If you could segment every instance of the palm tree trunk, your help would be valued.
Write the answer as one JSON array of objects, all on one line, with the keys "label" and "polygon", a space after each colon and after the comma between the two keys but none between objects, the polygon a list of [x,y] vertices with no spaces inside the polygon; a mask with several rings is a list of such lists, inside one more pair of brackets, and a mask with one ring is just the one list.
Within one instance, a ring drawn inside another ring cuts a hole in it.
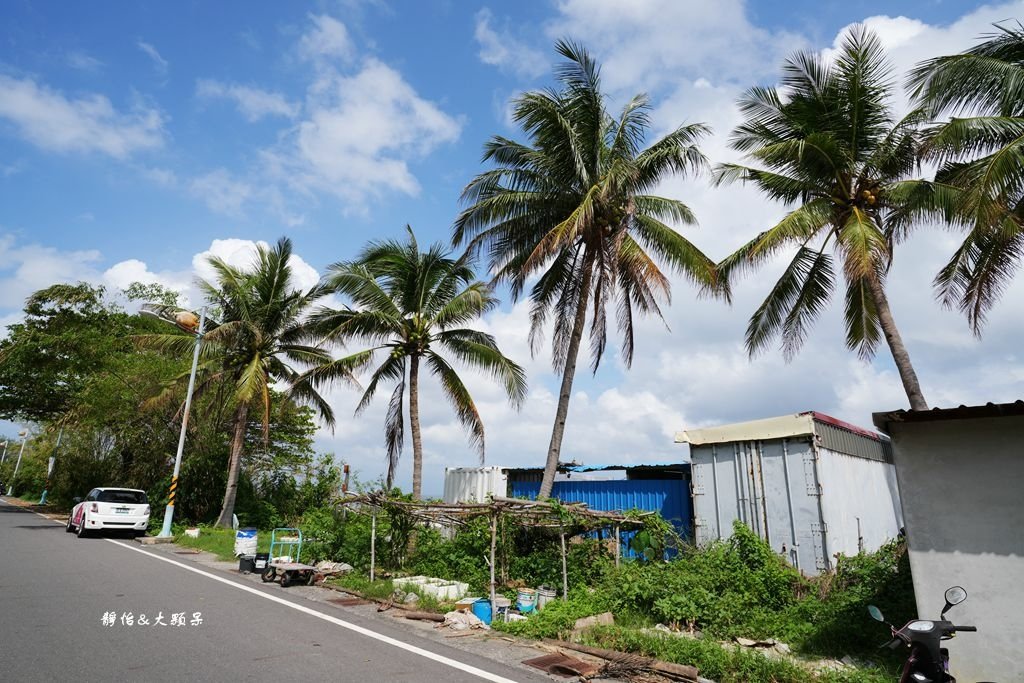
[{"label": "palm tree trunk", "polygon": [[236,501],[238,480],[247,424],[247,419],[249,408],[248,404],[243,402],[236,409],[233,426],[233,435],[230,450],[228,476],[222,509],[216,523],[220,527],[232,527],[232,517]]},{"label": "palm tree trunk", "polygon": [[583,275],[577,307],[565,363],[554,424],[543,477],[537,499],[550,498],[559,460],[579,350],[586,322],[586,312],[589,300],[590,287],[592,276],[593,256],[589,250],[584,258]]},{"label": "palm tree trunk", "polygon": [[868,277],[868,285],[875,301],[880,323],[882,329],[901,379],[912,410],[929,410],[926,402],[918,379],[911,362],[909,355],[895,322],[881,281],[877,278]]},{"label": "palm tree trunk", "polygon": [[418,379],[419,355],[412,353],[410,361],[410,392],[409,396],[410,406],[410,422],[413,446],[413,467],[412,490],[413,500],[420,500],[422,487],[422,446],[418,404]]}]

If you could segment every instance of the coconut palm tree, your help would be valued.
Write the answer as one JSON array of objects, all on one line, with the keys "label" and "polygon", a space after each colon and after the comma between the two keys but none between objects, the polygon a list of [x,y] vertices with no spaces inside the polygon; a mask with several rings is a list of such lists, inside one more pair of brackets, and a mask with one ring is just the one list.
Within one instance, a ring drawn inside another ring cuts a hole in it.
[{"label": "coconut palm tree", "polygon": [[1024,26],[1020,22],[1010,26],[995,25],[996,30],[975,46],[961,54],[936,58],[917,65],[909,80],[920,103],[930,108],[934,116],[947,111],[959,116],[936,128],[925,145],[925,156],[940,164],[935,180],[963,190],[956,222],[967,228],[966,239],[934,280],[943,303],[964,311],[976,333],[980,332],[987,311],[992,307],[1024,259]]},{"label": "coconut palm tree", "polygon": [[892,94],[891,69],[877,36],[862,26],[847,33],[833,63],[813,53],[798,53],[784,62],[781,87],[753,87],[738,101],[745,120],[732,134],[730,145],[760,165],[720,164],[716,169],[716,183],[739,181],[753,184],[769,198],[797,206],[778,223],[756,236],[720,264],[722,276],[732,278],[743,271],[757,268],[786,250],[796,248],[792,260],[749,321],[744,342],[752,356],[778,336],[787,361],[798,352],[814,320],[823,311],[836,286],[836,259],[846,284],[845,321],[847,346],[866,359],[871,358],[884,335],[913,410],[928,407],[904,342],[894,321],[885,290],[885,278],[892,259],[892,248],[915,218],[942,205],[942,188],[912,179],[926,114],[918,109],[895,121],[889,101]]},{"label": "coconut palm tree", "polygon": [[[264,438],[268,439],[271,408],[271,386],[278,383],[285,386],[288,398],[315,408],[326,424],[334,426],[334,413],[316,388],[316,378],[304,373],[309,370],[333,362],[330,353],[310,340],[307,318],[316,302],[329,293],[327,286],[319,284],[304,292],[295,287],[290,264],[292,245],[288,238],[281,238],[273,248],[258,246],[255,260],[250,269],[237,268],[216,257],[207,259],[215,272],[214,282],[200,281],[200,286],[214,314],[209,318],[203,339],[196,394],[200,395],[209,388],[228,386],[233,389],[234,414],[231,421],[231,437],[227,481],[223,503],[216,525],[231,526],[250,413],[258,409]],[[192,336],[170,335],[148,335],[140,340],[145,346],[187,352],[193,343]],[[340,377],[354,383],[354,377],[339,372]]]},{"label": "coconut palm tree", "polygon": [[658,262],[704,287],[715,285],[715,264],[667,223],[695,224],[694,214],[684,203],[650,194],[669,174],[701,171],[707,163],[696,144],[709,130],[701,124],[682,125],[644,149],[650,125],[647,96],[636,95],[615,119],[609,114],[597,64],[582,47],[561,40],[556,51],[567,60],[555,70],[561,89],[525,93],[516,100],[514,116],[530,140],[525,144],[496,135],[485,145],[484,160],[496,166],[473,179],[463,191],[464,209],[455,221],[453,243],[467,245],[471,253],[485,252],[496,281],[509,283],[513,300],[519,300],[531,279],[531,348],[536,353],[546,322],[553,321],[552,348],[553,369],[563,376],[539,497],[549,497],[559,459],[580,345],[589,319],[591,370],[595,373],[606,349],[608,308],[613,306],[622,338],[622,360],[630,366],[634,351],[634,314],[661,314],[659,301],[670,300],[670,282]]},{"label": "coconut palm tree", "polygon": [[311,320],[314,328],[324,339],[342,344],[357,342],[371,346],[312,371],[309,376],[317,381],[348,376],[378,361],[356,409],[357,416],[370,404],[381,382],[395,383],[385,419],[385,440],[387,456],[386,488],[390,490],[404,442],[405,425],[404,396],[408,387],[408,413],[413,449],[413,499],[421,499],[423,452],[419,410],[421,364],[436,378],[483,462],[485,453],[485,433],[481,416],[464,382],[442,352],[464,364],[485,371],[501,383],[511,403],[518,408],[526,397],[527,385],[524,370],[501,353],[492,335],[465,327],[499,304],[490,286],[477,280],[465,258],[452,258],[439,243],[421,253],[412,229],[407,226],[408,239],[405,243],[391,240],[370,243],[354,261],[331,264],[325,281],[332,290],[348,297],[352,305],[339,310],[320,309]]}]

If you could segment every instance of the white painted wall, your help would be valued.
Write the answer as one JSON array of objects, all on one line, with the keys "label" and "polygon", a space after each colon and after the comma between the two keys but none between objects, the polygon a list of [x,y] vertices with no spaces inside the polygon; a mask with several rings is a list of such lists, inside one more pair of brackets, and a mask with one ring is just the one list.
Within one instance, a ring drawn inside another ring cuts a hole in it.
[{"label": "white painted wall", "polygon": [[943,592],[951,585],[962,585],[970,597],[946,616],[955,623],[977,626],[978,633],[962,633],[949,642],[952,674],[962,681],[1024,682],[1024,658],[1020,657],[1024,636],[1024,415],[996,417],[889,423],[908,536],[911,566],[920,618],[937,619],[943,605]]}]

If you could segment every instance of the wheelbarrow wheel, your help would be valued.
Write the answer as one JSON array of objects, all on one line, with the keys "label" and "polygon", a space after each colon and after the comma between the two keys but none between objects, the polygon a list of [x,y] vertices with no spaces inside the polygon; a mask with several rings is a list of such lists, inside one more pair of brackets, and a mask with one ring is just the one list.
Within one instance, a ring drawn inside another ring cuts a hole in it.
[{"label": "wheelbarrow wheel", "polygon": [[276,570],[272,567],[268,567],[263,570],[261,574],[261,578],[263,582],[271,582],[275,580],[275,576]]}]

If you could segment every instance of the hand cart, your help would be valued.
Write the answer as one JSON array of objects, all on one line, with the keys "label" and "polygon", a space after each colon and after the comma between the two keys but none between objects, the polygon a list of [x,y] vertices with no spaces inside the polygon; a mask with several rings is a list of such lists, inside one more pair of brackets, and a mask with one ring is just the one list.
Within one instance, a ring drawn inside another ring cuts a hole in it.
[{"label": "hand cart", "polygon": [[272,532],[271,542],[269,554],[271,558],[277,558],[287,556],[291,557],[293,561],[271,560],[261,574],[261,579],[265,582],[278,581],[282,587],[303,583],[307,585],[312,585],[316,575],[316,567],[299,562],[302,544],[302,533],[300,529],[294,528],[275,528]]}]

